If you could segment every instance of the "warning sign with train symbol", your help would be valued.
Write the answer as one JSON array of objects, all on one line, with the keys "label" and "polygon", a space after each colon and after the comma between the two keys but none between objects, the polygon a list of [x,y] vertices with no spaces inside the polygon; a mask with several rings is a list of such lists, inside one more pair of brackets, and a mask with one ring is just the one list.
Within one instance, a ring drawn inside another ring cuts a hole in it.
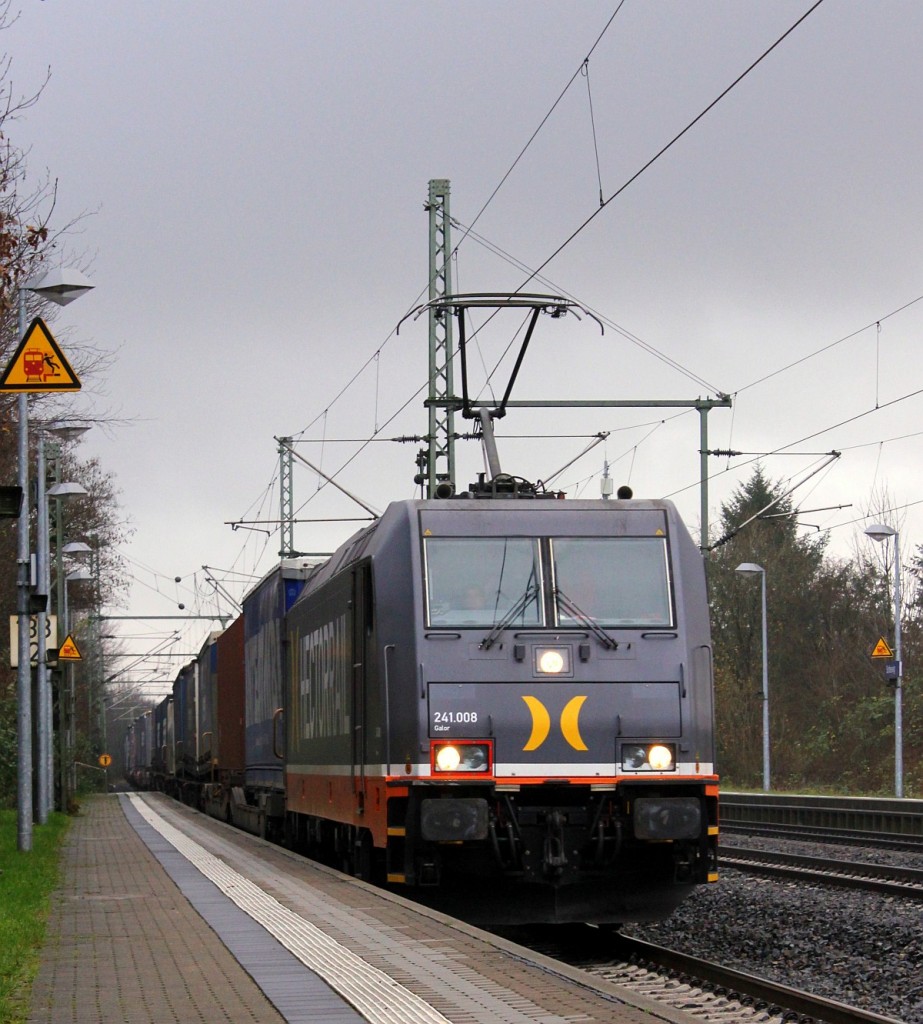
[{"label": "warning sign with train symbol", "polygon": [[884,638],[880,636],[872,651],[870,656],[874,659],[891,659],[895,656],[892,649]]},{"label": "warning sign with train symbol", "polygon": [[67,661],[78,661],[82,660],[82,656],[72,635],[69,633],[64,642],[59,649],[58,654],[58,660]]},{"label": "warning sign with train symbol", "polygon": [[12,359],[0,379],[0,390],[35,392],[57,392],[78,391],[81,387],[80,381],[42,319],[36,317],[25,334]]}]

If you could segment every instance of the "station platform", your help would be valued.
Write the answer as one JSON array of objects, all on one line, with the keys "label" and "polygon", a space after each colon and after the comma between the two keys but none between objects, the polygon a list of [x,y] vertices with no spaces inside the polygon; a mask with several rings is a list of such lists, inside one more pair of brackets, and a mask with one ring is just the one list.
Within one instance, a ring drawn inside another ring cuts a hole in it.
[{"label": "station platform", "polygon": [[93,797],[73,822],[63,853],[62,885],[54,900],[41,966],[33,990],[29,1024],[162,1024],[166,1022],[336,1024],[640,1024],[660,1020],[683,1024],[693,1019],[508,942],[226,826],[158,794],[124,794]]}]

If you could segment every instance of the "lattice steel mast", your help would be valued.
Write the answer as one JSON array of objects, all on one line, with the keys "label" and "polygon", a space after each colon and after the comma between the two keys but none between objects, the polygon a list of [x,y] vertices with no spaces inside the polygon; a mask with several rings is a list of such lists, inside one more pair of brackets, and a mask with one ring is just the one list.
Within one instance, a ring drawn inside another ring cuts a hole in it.
[{"label": "lattice steel mast", "polygon": [[[439,484],[455,486],[454,390],[453,379],[453,320],[451,316],[440,315],[440,309],[429,307],[429,417],[426,467],[420,467],[426,481],[426,496],[433,499]],[[429,214],[429,302],[451,295],[451,235],[449,205],[450,183],[447,179],[431,179],[429,183],[427,209]]]},{"label": "lattice steel mast", "polygon": [[294,549],[293,474],[293,454],[291,437],[279,437],[278,442],[280,495],[280,558],[290,558],[297,557],[298,553]]}]

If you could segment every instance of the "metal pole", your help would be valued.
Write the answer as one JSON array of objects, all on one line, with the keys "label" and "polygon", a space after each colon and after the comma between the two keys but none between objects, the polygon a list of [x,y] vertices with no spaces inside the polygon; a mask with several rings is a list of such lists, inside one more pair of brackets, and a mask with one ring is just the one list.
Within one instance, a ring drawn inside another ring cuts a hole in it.
[{"label": "metal pole", "polygon": [[[433,498],[440,482],[455,485],[454,411],[453,352],[453,318],[447,310],[440,318],[432,307],[429,311],[429,399],[449,403],[442,405],[430,404],[428,427],[428,459],[426,469],[426,497]],[[446,179],[430,179],[428,187],[427,210],[429,214],[429,299],[442,298],[452,293],[451,264],[450,182]]]},{"label": "metal pole", "polygon": [[[18,483],[22,490],[23,499],[19,517],[17,539],[17,603],[18,625],[17,714],[17,841],[19,851],[32,851],[32,723],[29,594],[29,526],[30,506],[28,487],[28,394],[22,391],[18,396]],[[18,293],[18,330],[20,340],[25,336],[25,291],[21,286]]]},{"label": "metal pole", "polygon": [[293,466],[292,437],[281,437],[278,441],[280,492],[280,547],[279,554],[280,558],[290,558],[297,557],[294,547]]},{"label": "metal pole", "polygon": [[901,639],[901,610],[900,555],[899,532],[894,532],[894,625],[896,673],[895,706],[895,795],[899,798],[903,797],[902,706],[902,662]]},{"label": "metal pole", "polygon": [[[34,711],[37,722],[37,740],[36,819],[39,824],[46,824],[50,807],[51,777],[49,762],[51,729],[50,724],[51,701],[49,691],[46,633],[48,618],[47,605],[36,614],[37,627],[36,632],[37,653],[36,658],[36,706]],[[40,430],[37,447],[36,488],[37,518],[36,555],[36,594],[44,597],[47,602],[50,587],[49,558],[48,514],[46,492],[46,469],[44,432]]]},{"label": "metal pole", "polygon": [[[66,702],[68,715],[66,763],[67,793],[68,799],[76,794],[76,767],[74,759],[76,751],[76,699],[74,673],[72,663],[68,662],[64,666],[63,689],[66,694]],[[67,587],[67,581],[65,577],[64,581],[62,611],[64,637],[69,636],[69,611]],[[68,811],[69,802],[64,804],[63,811]]]},{"label": "metal pole", "polygon": [[763,704],[762,721],[763,765],[763,790],[767,793],[770,789],[770,754],[769,731],[769,696],[768,651],[767,606],[766,581],[766,572],[764,568],[761,575],[762,619],[762,700]]},{"label": "metal pole", "polygon": [[[70,803],[68,791],[69,735],[70,724],[68,715],[69,697],[67,690],[67,675],[66,666],[59,661],[58,667],[59,770],[60,810],[66,814]],[[55,499],[55,534],[56,600],[55,607],[58,618],[58,640],[59,648],[67,634],[66,584],[64,576],[63,553],[63,528],[62,501],[60,497]],[[58,444],[55,457],[55,482],[60,484],[62,475],[61,471],[62,451]]]},{"label": "metal pole", "polygon": [[708,441],[707,420],[710,404],[697,404],[700,417],[700,549],[703,553],[707,551],[709,543],[708,526],[709,511],[708,506]]}]

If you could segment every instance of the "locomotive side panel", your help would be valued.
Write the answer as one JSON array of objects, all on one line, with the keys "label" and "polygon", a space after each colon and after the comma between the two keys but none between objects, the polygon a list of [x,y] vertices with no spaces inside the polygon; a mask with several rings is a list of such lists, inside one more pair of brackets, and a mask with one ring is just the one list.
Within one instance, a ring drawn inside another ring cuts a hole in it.
[{"label": "locomotive side panel", "polygon": [[404,690],[415,688],[413,631],[406,612],[411,593],[410,544],[407,515],[391,507],[372,529],[359,534],[306,584],[303,594],[288,614],[288,670],[286,716],[288,744],[287,806],[290,813],[340,823],[367,835],[367,839],[380,849],[385,845],[387,829],[385,779],[389,772],[387,759],[401,760],[393,769],[403,771],[412,754],[408,736],[416,736],[416,729],[407,727]]},{"label": "locomotive side panel", "polygon": [[354,792],[353,724],[354,720],[353,668],[358,656],[354,648],[353,573],[347,570],[328,582],[316,592],[312,601],[297,604],[288,617],[288,679],[286,708],[288,793],[287,806],[289,811],[340,820],[350,818]]}]

